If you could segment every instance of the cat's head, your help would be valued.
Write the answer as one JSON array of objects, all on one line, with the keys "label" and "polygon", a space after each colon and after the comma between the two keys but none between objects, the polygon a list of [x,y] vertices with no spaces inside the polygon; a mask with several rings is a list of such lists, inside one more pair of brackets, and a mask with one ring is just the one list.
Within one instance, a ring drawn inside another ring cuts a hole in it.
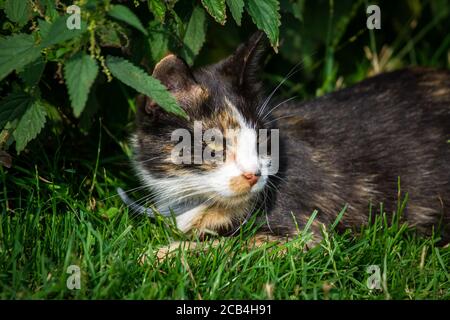
[{"label": "cat's head", "polygon": [[152,75],[166,86],[186,113],[188,118],[179,117],[165,111],[148,97],[140,97],[136,121],[137,130],[133,138],[135,167],[141,180],[153,190],[159,202],[158,206],[168,205],[185,201],[213,203],[228,206],[249,204],[266,187],[270,162],[270,156],[259,154],[258,149],[260,143],[270,142],[270,134],[261,136],[261,131],[265,126],[260,113],[263,103],[261,85],[257,78],[266,44],[266,37],[261,33],[256,33],[229,57],[215,64],[192,71],[183,60],[172,54],[165,57],[157,64]]}]

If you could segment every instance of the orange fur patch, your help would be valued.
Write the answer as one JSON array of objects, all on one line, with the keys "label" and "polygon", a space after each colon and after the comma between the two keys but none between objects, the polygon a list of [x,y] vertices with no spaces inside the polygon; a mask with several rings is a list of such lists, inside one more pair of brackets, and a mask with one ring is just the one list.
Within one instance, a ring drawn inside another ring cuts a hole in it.
[{"label": "orange fur patch", "polygon": [[232,227],[232,219],[233,215],[230,212],[223,208],[216,208],[214,207],[207,210],[201,215],[192,223],[193,229],[199,230],[201,231],[206,229],[209,230],[214,230],[218,229],[222,227]]},{"label": "orange fur patch", "polygon": [[241,176],[238,176],[231,179],[230,180],[230,188],[232,191],[241,194],[239,193],[244,193],[250,191],[251,187],[251,186],[249,182],[245,177]]}]

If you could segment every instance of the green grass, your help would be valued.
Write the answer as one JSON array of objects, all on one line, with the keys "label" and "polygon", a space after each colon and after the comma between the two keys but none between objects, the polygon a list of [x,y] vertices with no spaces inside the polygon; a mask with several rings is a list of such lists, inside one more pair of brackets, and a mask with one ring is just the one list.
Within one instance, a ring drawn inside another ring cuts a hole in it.
[{"label": "green grass", "polygon": [[[180,251],[159,263],[154,254],[156,249],[182,237],[176,232],[171,221],[149,219],[130,215],[115,194],[115,186],[125,187],[125,171],[107,170],[108,164],[119,160],[105,158],[100,162],[72,159],[68,156],[63,157],[58,153],[50,157],[38,153],[40,165],[33,170],[27,169],[26,163],[18,161],[11,170],[2,169],[0,179],[1,208],[0,225],[0,299],[59,299],[64,298],[97,299],[110,298],[143,299],[387,299],[450,299],[450,249],[435,246],[436,239],[418,237],[396,222],[389,227],[386,218],[378,217],[370,226],[353,236],[348,232],[340,235],[329,230],[320,246],[306,252],[300,249],[305,242],[305,237],[300,237],[286,244],[249,250],[245,244],[255,231],[255,225],[247,224],[236,238],[223,239],[219,248],[190,252]],[[382,290],[368,290],[366,283],[370,274],[366,269],[371,265],[378,265],[383,276]],[[81,270],[81,290],[69,290],[66,285],[69,265],[78,265]],[[143,254],[148,255],[145,264],[138,263]],[[70,167],[70,163],[77,164],[76,171]]]}]

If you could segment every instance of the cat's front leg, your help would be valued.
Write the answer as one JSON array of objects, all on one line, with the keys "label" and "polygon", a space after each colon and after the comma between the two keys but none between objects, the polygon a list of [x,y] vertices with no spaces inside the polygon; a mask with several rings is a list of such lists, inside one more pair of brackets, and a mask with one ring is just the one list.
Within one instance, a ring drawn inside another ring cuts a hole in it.
[{"label": "cat's front leg", "polygon": [[207,233],[214,233],[214,228],[223,226],[227,226],[232,222],[227,216],[226,212],[204,205],[198,205],[188,210],[177,217],[176,222],[177,228],[184,233],[196,235],[199,241],[175,241],[166,246],[159,248],[155,254],[159,261],[164,260],[166,257],[179,250],[189,251],[196,250],[203,250],[211,247],[215,247],[219,244],[219,240],[214,240],[211,242],[205,243],[201,241]]},{"label": "cat's front leg", "polygon": [[[155,253],[155,255],[160,262],[180,251],[189,252],[204,252],[211,249],[215,249],[221,244],[224,237],[219,238],[211,241],[188,241],[190,240],[182,241],[175,241],[165,246],[159,248]],[[298,234],[293,234],[289,236],[285,235],[279,235],[267,233],[258,233],[253,236],[242,244],[240,248],[250,250],[266,246],[270,249],[277,249],[277,247],[287,243],[297,237],[298,237]],[[323,239],[321,235],[317,233],[310,236],[312,237],[300,246],[302,247],[294,246],[294,248],[302,251],[306,251],[315,247],[320,244]],[[277,253],[281,255],[281,256],[288,252],[286,248],[285,248]]]},{"label": "cat's front leg", "polygon": [[[163,259],[179,250],[190,251],[203,251],[215,248],[221,243],[220,239],[205,242],[201,241],[205,234],[213,234],[217,228],[224,228],[232,226],[232,217],[242,218],[245,216],[245,212],[240,213],[235,210],[231,211],[221,208],[199,205],[178,216],[176,221],[178,229],[185,233],[195,234],[199,240],[197,241],[177,241],[162,247],[157,250],[156,255],[159,260]],[[264,228],[244,243],[242,244],[242,248],[252,249],[264,246],[280,245],[300,236],[306,236],[308,238],[300,250],[308,250],[318,245],[322,240],[322,234],[326,229],[325,224],[315,220],[309,225],[309,232],[304,235],[302,231],[297,228],[288,228],[290,232],[284,232],[268,228]],[[301,219],[302,225],[307,225],[308,217],[304,217],[305,221]],[[285,230],[286,226],[280,228]]]},{"label": "cat's front leg", "polygon": [[220,241],[215,240],[211,243],[206,244],[200,241],[204,238],[204,234],[214,234],[214,229],[221,227],[227,227],[231,225],[231,221],[230,214],[224,210],[204,205],[198,205],[188,210],[177,217],[176,222],[177,228],[184,233],[196,235],[199,241],[176,241],[160,248],[156,252],[156,256],[158,260],[162,260],[179,249],[189,251],[208,248],[212,246],[216,247]]},{"label": "cat's front leg", "polygon": [[[211,249],[215,249],[221,244],[224,237],[205,242],[199,241],[177,241],[173,242],[166,246],[159,248],[155,253],[157,258],[160,262],[173,255],[180,251],[189,252],[204,252]],[[273,249],[274,247],[288,242],[291,238],[269,234],[265,234],[261,233],[255,235],[248,240],[243,243],[240,249],[245,249],[250,250],[266,246]],[[281,254],[285,253],[284,251],[280,251]]]}]

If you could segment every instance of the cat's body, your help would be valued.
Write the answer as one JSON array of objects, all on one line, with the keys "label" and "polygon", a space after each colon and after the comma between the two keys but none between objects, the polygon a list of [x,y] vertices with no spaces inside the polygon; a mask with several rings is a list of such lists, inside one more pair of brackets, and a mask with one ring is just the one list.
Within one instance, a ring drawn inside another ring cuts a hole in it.
[{"label": "cat's body", "polygon": [[[166,113],[149,98],[142,100],[137,118],[137,130],[134,136],[135,166],[138,176],[154,192],[156,207],[161,211],[176,211],[178,227],[185,232],[216,232],[220,234],[231,234],[258,208],[264,211],[262,233],[281,238],[295,236],[308,220],[313,210],[319,211],[311,229],[320,239],[320,226],[332,224],[345,205],[347,209],[338,226],[342,229],[359,227],[368,222],[370,202],[375,214],[381,201],[387,214],[394,212],[397,206],[399,180],[403,197],[408,192],[409,200],[403,217],[423,234],[430,234],[434,228],[441,224],[444,237],[448,236],[450,220],[450,91],[450,72],[421,69],[408,69],[380,75],[343,90],[303,103],[289,103],[278,106],[269,115],[260,111],[273,108],[264,105],[262,90],[255,77],[260,55],[261,34],[256,34],[231,57],[215,65],[192,72],[181,60],[172,55],[165,58],[156,66],[153,75],[166,85],[189,116],[188,121]],[[219,128],[228,139],[230,127],[241,132],[223,151],[226,156],[223,165],[214,161],[200,164],[175,164],[171,156],[175,144],[171,139],[171,133],[180,127],[192,133],[194,120],[203,122],[207,128]],[[262,157],[256,150],[258,134],[260,128],[279,128],[279,172],[272,176],[267,168],[274,159]]]},{"label": "cat's body", "polygon": [[[373,214],[380,210],[380,202],[388,215],[395,212],[407,193],[408,199],[403,218],[426,235],[441,222],[443,226],[447,226],[446,236],[449,237],[450,209],[450,90],[450,72],[419,68],[413,68],[383,74],[366,80],[356,85],[301,104],[292,104],[276,110],[272,116],[280,119],[275,125],[281,132],[283,167],[279,174],[282,178],[279,182],[269,214],[270,230],[280,234],[294,234],[297,227],[291,223],[292,217],[285,213],[292,211],[301,225],[314,210],[318,210],[317,220],[327,225],[333,224],[344,203],[348,206],[339,226],[343,228],[357,228],[368,222],[371,202]],[[399,199],[399,185],[402,194]]]}]

